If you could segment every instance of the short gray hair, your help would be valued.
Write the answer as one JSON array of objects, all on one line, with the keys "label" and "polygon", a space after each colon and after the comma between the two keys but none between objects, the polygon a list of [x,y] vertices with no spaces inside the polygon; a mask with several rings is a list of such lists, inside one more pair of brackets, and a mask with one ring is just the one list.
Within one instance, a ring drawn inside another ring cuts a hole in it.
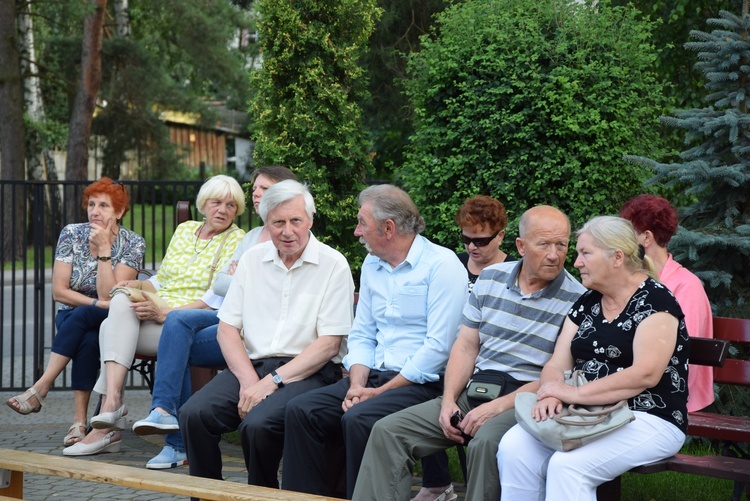
[{"label": "short gray hair", "polygon": [[406,235],[419,234],[425,229],[425,222],[418,209],[408,194],[402,189],[390,184],[382,184],[368,187],[359,194],[358,203],[360,207],[369,201],[371,214],[377,223],[382,223],[389,219],[393,220],[399,232]]},{"label": "short gray hair", "polygon": [[315,213],[315,207],[314,200],[306,185],[304,185],[294,180],[285,180],[275,184],[268,189],[264,194],[259,205],[258,211],[261,218],[265,223],[269,213],[280,205],[293,199],[298,196],[302,196],[304,200],[307,215],[312,220]]},{"label": "short gray hair", "polygon": [[239,216],[244,213],[246,205],[244,192],[238,182],[232,177],[225,175],[217,175],[207,179],[201,187],[196,199],[196,206],[202,215],[207,202],[212,199],[222,199],[230,194],[237,206],[237,211],[236,215]]}]

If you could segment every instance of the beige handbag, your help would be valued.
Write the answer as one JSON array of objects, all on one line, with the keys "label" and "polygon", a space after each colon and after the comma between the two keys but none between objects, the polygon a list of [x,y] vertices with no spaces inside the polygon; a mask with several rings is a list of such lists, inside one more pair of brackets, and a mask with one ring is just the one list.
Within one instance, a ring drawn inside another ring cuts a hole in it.
[{"label": "beige handbag", "polygon": [[116,287],[109,292],[110,297],[113,297],[114,295],[119,293],[124,294],[129,298],[131,302],[143,302],[149,300],[153,301],[160,309],[170,308],[169,307],[168,303],[155,292],[147,291],[133,287],[128,287],[123,286],[119,287]]},{"label": "beige handbag", "polygon": [[[625,400],[609,405],[590,405],[564,404],[562,412],[551,418],[538,422],[533,418],[531,409],[537,402],[537,397],[535,393],[525,392],[518,392],[515,399],[515,414],[517,422],[529,433],[548,446],[559,451],[569,451],[575,449],[595,440],[627,424],[635,419]],[[566,375],[565,383],[574,386],[581,386],[588,382],[582,371],[578,370]]]}]

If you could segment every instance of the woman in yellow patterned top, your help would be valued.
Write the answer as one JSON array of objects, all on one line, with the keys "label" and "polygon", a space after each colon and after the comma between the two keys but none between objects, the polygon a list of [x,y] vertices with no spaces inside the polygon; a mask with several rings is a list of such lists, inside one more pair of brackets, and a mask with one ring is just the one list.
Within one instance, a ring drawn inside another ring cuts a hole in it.
[{"label": "woman in yellow patterned top", "polygon": [[94,389],[103,395],[101,413],[91,419],[92,431],[81,441],[63,451],[64,455],[75,456],[119,451],[121,444],[121,431],[124,427],[127,408],[123,401],[123,387],[135,353],[155,356],[163,324],[169,310],[211,307],[215,300],[211,287],[215,270],[221,268],[230,258],[245,233],[233,223],[234,218],[245,211],[245,198],[242,189],[235,179],[228,176],[219,175],[208,179],[200,189],[196,202],[197,209],[205,216],[203,222],[189,221],[178,226],[171,240],[165,256],[157,274],[148,280],[133,280],[116,284],[156,292],[169,306],[161,307],[151,300],[139,303],[133,302],[124,294],[115,294],[110,302],[109,315],[100,328],[100,347],[101,373]]}]

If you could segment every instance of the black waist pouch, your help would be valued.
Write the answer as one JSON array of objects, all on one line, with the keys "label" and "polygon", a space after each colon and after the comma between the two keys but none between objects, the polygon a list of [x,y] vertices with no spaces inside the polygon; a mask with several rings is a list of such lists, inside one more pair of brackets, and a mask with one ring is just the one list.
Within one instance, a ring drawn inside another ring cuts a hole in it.
[{"label": "black waist pouch", "polygon": [[474,374],[469,381],[466,390],[468,401],[472,408],[476,407],[484,403],[508,394],[516,390],[526,383],[517,380],[503,372],[495,370],[483,370]]}]

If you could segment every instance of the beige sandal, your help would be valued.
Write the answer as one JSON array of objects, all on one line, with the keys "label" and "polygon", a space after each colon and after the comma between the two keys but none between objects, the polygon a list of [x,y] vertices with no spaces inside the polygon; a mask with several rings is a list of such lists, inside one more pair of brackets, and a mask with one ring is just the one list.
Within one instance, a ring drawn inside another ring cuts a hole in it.
[{"label": "beige sandal", "polygon": [[[70,427],[67,434],[64,439],[64,446],[67,447],[79,442],[85,437],[86,433],[86,424],[82,422],[74,422]],[[83,428],[83,432],[79,431]]]},{"label": "beige sandal", "polygon": [[[6,405],[15,411],[23,415],[27,415],[31,413],[36,413],[40,411],[44,403],[44,398],[40,396],[32,386],[22,394],[15,396],[6,401]],[[38,405],[33,407],[28,401],[31,397],[35,397],[37,399]],[[18,408],[11,404],[13,400],[18,404]]]}]

